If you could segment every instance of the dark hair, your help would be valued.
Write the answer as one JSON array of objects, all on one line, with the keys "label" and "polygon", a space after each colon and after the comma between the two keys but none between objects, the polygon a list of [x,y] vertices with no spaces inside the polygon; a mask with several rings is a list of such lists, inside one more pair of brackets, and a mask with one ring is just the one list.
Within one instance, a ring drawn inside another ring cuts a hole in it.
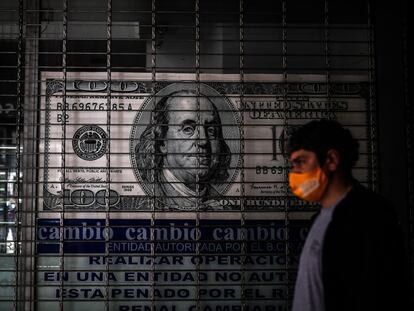
[{"label": "dark hair", "polygon": [[287,151],[289,155],[295,151],[302,149],[314,152],[316,153],[318,160],[321,165],[326,161],[327,152],[331,149],[334,149],[338,151],[340,159],[339,168],[346,173],[351,173],[352,168],[358,160],[359,148],[359,143],[352,135],[349,130],[344,128],[338,121],[331,120],[322,119],[324,120],[312,121],[294,130],[291,136],[288,140],[287,147]]},{"label": "dark hair", "polygon": [[[195,92],[188,90],[181,90],[173,93],[160,99],[155,108],[151,114],[151,122],[140,136],[140,142],[135,146],[136,160],[141,176],[145,182],[158,182],[158,174],[154,174],[153,170],[160,170],[163,166],[163,159],[164,155],[161,151],[160,146],[163,145],[163,141],[168,131],[169,117],[168,108],[170,100],[175,97],[186,96],[196,96]],[[219,157],[219,162],[212,175],[208,181],[212,183],[219,182],[224,182],[229,176],[228,170],[230,166],[231,156],[230,149],[224,139],[221,126],[218,126],[218,139],[220,144]],[[213,102],[207,98],[212,105],[214,113],[217,123],[221,124],[221,120],[217,109]]]}]

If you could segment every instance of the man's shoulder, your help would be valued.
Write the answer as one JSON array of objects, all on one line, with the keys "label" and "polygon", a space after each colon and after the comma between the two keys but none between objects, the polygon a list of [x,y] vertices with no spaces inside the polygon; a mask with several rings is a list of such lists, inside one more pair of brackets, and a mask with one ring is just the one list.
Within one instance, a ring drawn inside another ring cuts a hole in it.
[{"label": "man's shoulder", "polygon": [[363,225],[374,224],[379,220],[395,220],[395,210],[392,204],[388,199],[358,183],[356,183],[347,195],[337,207],[334,214],[334,219],[341,220],[351,223],[358,223]]},{"label": "man's shoulder", "polygon": [[360,208],[369,211],[373,208],[380,208],[384,207],[388,208],[391,207],[391,202],[387,199],[381,195],[366,187],[356,182],[345,198],[341,203],[345,206],[352,208]]},{"label": "man's shoulder", "polygon": [[346,196],[336,207],[326,233],[325,238],[326,252],[331,256],[336,257],[340,253],[345,256],[343,252],[347,252],[351,249],[358,248],[357,246],[364,248],[369,247],[365,244],[379,239],[383,236],[384,230],[390,230],[394,231],[397,227],[398,222],[394,208],[385,198],[371,190],[357,184],[350,190]]}]

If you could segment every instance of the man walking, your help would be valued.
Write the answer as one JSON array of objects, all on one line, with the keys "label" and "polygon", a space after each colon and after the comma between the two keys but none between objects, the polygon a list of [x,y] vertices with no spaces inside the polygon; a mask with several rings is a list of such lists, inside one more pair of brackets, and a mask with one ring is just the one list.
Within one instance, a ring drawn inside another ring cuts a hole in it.
[{"label": "man walking", "polygon": [[314,220],[302,251],[296,283],[292,311],[334,311],[405,310],[408,284],[405,271],[404,253],[401,232],[394,210],[385,199],[361,186],[352,176],[352,168],[358,160],[358,143],[352,136],[350,132],[334,120],[311,121],[294,132],[288,142],[288,150],[292,167],[289,177],[289,182],[292,192],[300,198],[312,202],[319,202],[322,207]]}]

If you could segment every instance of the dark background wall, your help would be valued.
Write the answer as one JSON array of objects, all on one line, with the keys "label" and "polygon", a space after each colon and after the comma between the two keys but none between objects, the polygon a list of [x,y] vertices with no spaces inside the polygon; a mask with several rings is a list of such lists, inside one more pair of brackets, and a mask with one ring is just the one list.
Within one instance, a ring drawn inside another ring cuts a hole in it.
[{"label": "dark background wall", "polygon": [[382,194],[393,202],[401,219],[406,239],[407,250],[410,250],[411,257],[407,263],[414,267],[412,255],[414,249],[413,228],[413,207],[412,142],[413,138],[412,133],[412,91],[409,87],[408,79],[410,72],[408,46],[409,37],[407,23],[407,1],[396,1],[391,4],[386,2],[376,1],[374,7],[376,70],[378,119],[379,127],[378,131],[379,145],[379,164],[380,182],[379,189]]}]

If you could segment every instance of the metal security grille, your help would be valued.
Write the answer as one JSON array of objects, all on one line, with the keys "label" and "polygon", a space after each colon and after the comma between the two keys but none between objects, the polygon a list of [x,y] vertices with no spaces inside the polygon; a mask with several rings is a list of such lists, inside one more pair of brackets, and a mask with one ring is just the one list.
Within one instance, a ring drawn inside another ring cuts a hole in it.
[{"label": "metal security grille", "polygon": [[356,178],[371,188],[377,187],[377,136],[373,29],[369,1],[333,1],[193,0],[189,1],[133,0],[15,0],[0,3],[0,105],[1,109],[0,174],[1,183],[0,230],[0,310],[108,310],[131,311],[155,310],[252,311],[289,310],[299,255],[312,215],[318,207],[294,199],[287,186],[287,162],[284,145],[293,128],[312,119],[337,119],[350,129],[360,143],[361,156],[354,171]]}]

